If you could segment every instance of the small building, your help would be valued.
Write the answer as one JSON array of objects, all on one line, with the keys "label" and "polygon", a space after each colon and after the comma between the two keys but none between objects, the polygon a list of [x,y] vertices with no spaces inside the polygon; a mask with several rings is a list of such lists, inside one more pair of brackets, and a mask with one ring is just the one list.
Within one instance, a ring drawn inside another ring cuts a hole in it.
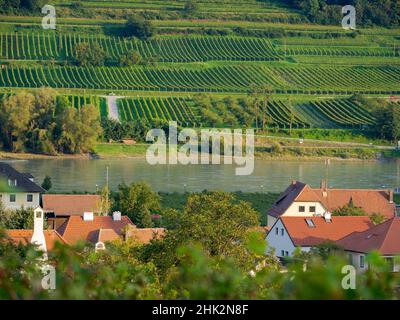
[{"label": "small building", "polygon": [[35,208],[39,206],[40,202],[40,194],[46,192],[43,188],[36,184],[32,175],[28,173],[20,173],[7,163],[0,162],[0,199],[5,209],[12,209],[12,210],[24,208]]},{"label": "small building", "polygon": [[287,256],[292,256],[297,247],[305,252],[309,252],[311,248],[321,244],[327,241],[337,241],[356,231],[366,231],[374,225],[368,216],[331,216],[328,214],[323,217],[306,217],[284,216],[280,217],[274,224],[269,231],[266,237],[269,249],[274,249],[275,255],[279,258],[283,258]]},{"label": "small building", "polygon": [[57,229],[68,220],[69,216],[83,216],[85,212],[92,212],[95,214],[99,214],[101,210],[101,195],[81,194],[44,194],[42,197],[43,208],[47,216],[48,225],[52,229]]},{"label": "small building", "polygon": [[400,255],[400,217],[395,217],[380,224],[363,231],[354,232],[336,242],[340,246],[348,253],[350,263],[356,267],[358,271],[363,271],[368,268],[368,264],[365,259],[365,256],[372,251],[377,251],[387,260],[390,271],[396,272],[400,272],[400,265],[395,261],[395,257]]},{"label": "small building", "polygon": [[369,215],[374,213],[383,214],[388,220],[396,215],[396,207],[393,198],[393,192],[389,190],[359,189],[334,189],[328,188],[325,182],[322,182],[320,188],[315,189],[304,183],[296,181],[293,181],[289,186],[278,198],[273,205],[267,212],[267,220],[268,227],[272,227],[279,218],[284,216],[303,217],[308,217],[323,216],[327,213],[331,213],[337,209],[351,203],[356,207],[360,207]]}]

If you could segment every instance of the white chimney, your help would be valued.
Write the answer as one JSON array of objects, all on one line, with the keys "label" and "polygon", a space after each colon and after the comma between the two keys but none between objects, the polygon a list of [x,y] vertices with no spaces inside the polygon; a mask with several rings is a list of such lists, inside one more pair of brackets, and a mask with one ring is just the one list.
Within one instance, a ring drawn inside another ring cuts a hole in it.
[{"label": "white chimney", "polygon": [[92,221],[94,220],[94,216],[93,212],[84,212],[83,216],[83,220],[86,221]]},{"label": "white chimney", "polygon": [[121,213],[120,211],[117,211],[113,212],[113,221],[121,221]]},{"label": "white chimney", "polygon": [[37,245],[40,251],[47,252],[47,250],[44,233],[44,226],[43,228],[44,220],[44,213],[43,209],[39,206],[34,211],[34,229],[31,241],[31,243]]},{"label": "white chimney", "polygon": [[327,211],[326,213],[325,211],[324,218],[326,222],[331,222],[331,213]]}]

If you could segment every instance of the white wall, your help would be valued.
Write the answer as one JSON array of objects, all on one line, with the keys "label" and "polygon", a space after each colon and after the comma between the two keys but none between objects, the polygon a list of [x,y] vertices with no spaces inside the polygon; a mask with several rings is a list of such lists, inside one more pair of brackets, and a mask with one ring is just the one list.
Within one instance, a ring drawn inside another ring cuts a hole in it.
[{"label": "white wall", "polygon": [[[285,212],[283,215],[286,216],[306,216],[323,215],[326,211],[324,207],[322,206],[320,202],[293,202]],[[299,208],[300,206],[304,206],[305,208],[305,212],[299,212]],[[316,208],[315,212],[310,212],[310,207],[312,207],[313,206]]]},{"label": "white wall", "polygon": [[[366,261],[366,254],[362,253],[361,253],[346,251],[346,252],[349,256],[350,254],[352,259],[351,264],[356,268],[358,272],[362,272],[367,270],[368,269],[368,265]],[[394,264],[394,272],[400,272],[400,265],[398,264]],[[364,268],[361,268],[360,263],[360,256],[364,256]],[[395,258],[391,256],[387,256],[387,258]]]},{"label": "white wall", "polygon": [[[12,193],[11,194],[16,194],[16,201],[14,202],[10,202],[10,194],[8,193],[1,193],[1,200],[4,206],[4,208],[9,209],[20,209],[21,207],[28,208],[35,208],[39,206],[39,198],[40,200],[39,193]],[[32,194],[33,196],[33,201],[31,202],[27,202],[27,196],[28,194]]]},{"label": "white wall", "polygon": [[[292,255],[295,249],[295,247],[288,234],[281,220],[278,220],[270,230],[267,235],[266,239],[268,246],[267,251],[274,249],[276,257],[283,257],[281,251],[285,251],[285,257],[287,250],[288,256]],[[276,234],[276,227],[278,230],[278,234]],[[283,231],[283,237],[282,234],[282,229]]]}]

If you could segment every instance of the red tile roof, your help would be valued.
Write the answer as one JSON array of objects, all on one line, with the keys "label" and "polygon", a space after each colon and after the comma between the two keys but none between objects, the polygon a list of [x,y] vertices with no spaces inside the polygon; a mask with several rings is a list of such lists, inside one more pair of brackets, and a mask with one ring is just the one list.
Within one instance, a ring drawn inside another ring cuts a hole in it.
[{"label": "red tile roof", "polygon": [[84,221],[82,216],[70,216],[66,222],[56,230],[65,238],[68,243],[75,244],[79,241],[88,241],[94,243],[96,243],[99,238],[99,229],[106,229],[113,230],[116,234],[121,235],[124,228],[128,225],[135,226],[127,216],[122,216],[120,221],[114,221],[111,216],[94,216],[93,221]]},{"label": "red tile roof", "polygon": [[140,243],[145,244],[149,243],[152,239],[159,239],[163,237],[164,237],[166,230],[163,228],[143,228],[129,227],[127,231],[126,235],[128,239],[131,239]]},{"label": "red tile roof", "polygon": [[337,241],[337,244],[341,246],[345,249],[351,251],[366,253],[377,249],[382,255],[400,255],[400,217],[395,217],[369,229],[361,232],[355,232]]},{"label": "red tile roof", "polygon": [[43,208],[44,212],[54,212],[56,216],[83,215],[84,212],[92,212],[99,213],[100,209],[101,199],[101,195],[92,195],[58,194],[46,194],[42,196]]},{"label": "red tile roof", "polygon": [[294,201],[303,202],[320,202],[328,211],[333,212],[334,210],[349,204],[351,198],[355,207],[360,207],[368,214],[379,213],[388,218],[394,217],[396,208],[394,203],[390,203],[390,190],[358,189],[314,189],[303,183],[295,181],[286,189],[274,204],[272,208],[268,212],[269,215],[276,217],[281,216],[289,207]]},{"label": "red tile roof", "polygon": [[[323,217],[293,217],[283,216],[280,218],[295,246],[314,246],[322,243],[327,240],[336,241],[346,236],[355,231],[363,231],[373,226],[373,224],[368,216],[334,216],[331,218],[331,222],[327,222]],[[311,220],[316,227],[309,227],[307,223],[307,219]]]},{"label": "red tile roof", "polygon": [[[6,233],[10,240],[16,244],[26,244],[30,243],[33,235],[33,230],[6,230]],[[56,231],[54,230],[44,230],[44,234],[46,243],[46,247],[48,251],[51,251],[54,247],[56,242],[61,242],[59,243],[67,244],[66,240]]]}]

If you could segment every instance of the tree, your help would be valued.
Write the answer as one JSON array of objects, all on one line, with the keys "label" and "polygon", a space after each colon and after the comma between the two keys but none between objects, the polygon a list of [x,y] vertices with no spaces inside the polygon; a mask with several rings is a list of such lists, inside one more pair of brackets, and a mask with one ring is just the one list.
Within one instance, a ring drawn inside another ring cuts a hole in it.
[{"label": "tree", "polygon": [[141,182],[137,183],[132,183],[129,187],[123,184],[119,186],[119,194],[118,194],[115,206],[122,212],[128,216],[138,227],[152,227],[152,214],[158,213],[160,209],[160,200],[159,195],[152,190],[148,184]]},{"label": "tree", "polygon": [[33,95],[28,93],[19,93],[5,98],[0,106],[0,120],[1,140],[5,148],[14,152],[19,152],[24,151],[27,140],[26,135],[29,129],[29,125],[32,118],[32,112],[34,105],[35,99]]},{"label": "tree", "polygon": [[[183,211],[179,214],[174,210],[163,213],[163,217],[173,229],[169,229],[162,241],[158,240],[148,247],[144,253],[144,260],[150,259],[163,272],[179,262],[175,251],[181,246],[196,243],[202,247],[207,255],[214,257],[229,257],[235,261],[236,265],[245,270],[249,270],[254,267],[254,264],[257,260],[253,254],[246,249],[246,245],[250,231],[259,224],[257,212],[247,203],[242,201],[238,201],[230,194],[222,192],[214,192],[210,193],[194,194],[188,197],[187,203]],[[264,253],[262,258],[265,259]]]},{"label": "tree", "polygon": [[125,35],[128,36],[133,36],[143,40],[146,40],[154,35],[155,31],[154,27],[152,25],[149,21],[138,15],[133,15],[129,16],[125,26]]},{"label": "tree", "polygon": [[101,198],[100,205],[100,213],[105,216],[107,216],[110,212],[110,211],[112,204],[110,198],[110,191],[108,185],[105,185],[102,190],[100,194]]},{"label": "tree", "polygon": [[41,187],[47,191],[48,191],[52,188],[52,184],[51,177],[46,175],[42,183]]},{"label": "tree", "polygon": [[373,129],[378,137],[384,139],[394,142],[397,142],[400,138],[400,109],[393,103],[388,104],[384,104],[379,108],[375,110],[374,114],[376,121]]},{"label": "tree", "polygon": [[370,220],[374,223],[372,224],[377,225],[383,223],[386,219],[386,218],[383,214],[379,213],[374,213],[370,215]]},{"label": "tree", "polygon": [[9,229],[33,229],[33,209],[28,209],[22,208],[14,210],[5,210],[1,205],[0,212],[0,228]]},{"label": "tree", "polygon": [[75,45],[75,54],[74,58],[77,65],[80,66],[100,66],[104,65],[107,56],[105,52],[97,43],[92,43],[82,42]]},{"label": "tree", "polygon": [[140,53],[134,50],[130,50],[124,54],[120,55],[119,60],[119,66],[132,66],[140,63],[142,59]]},{"label": "tree", "polygon": [[198,10],[198,5],[195,1],[191,0],[190,0],[186,2],[183,9],[184,13],[189,16],[193,16]]}]

